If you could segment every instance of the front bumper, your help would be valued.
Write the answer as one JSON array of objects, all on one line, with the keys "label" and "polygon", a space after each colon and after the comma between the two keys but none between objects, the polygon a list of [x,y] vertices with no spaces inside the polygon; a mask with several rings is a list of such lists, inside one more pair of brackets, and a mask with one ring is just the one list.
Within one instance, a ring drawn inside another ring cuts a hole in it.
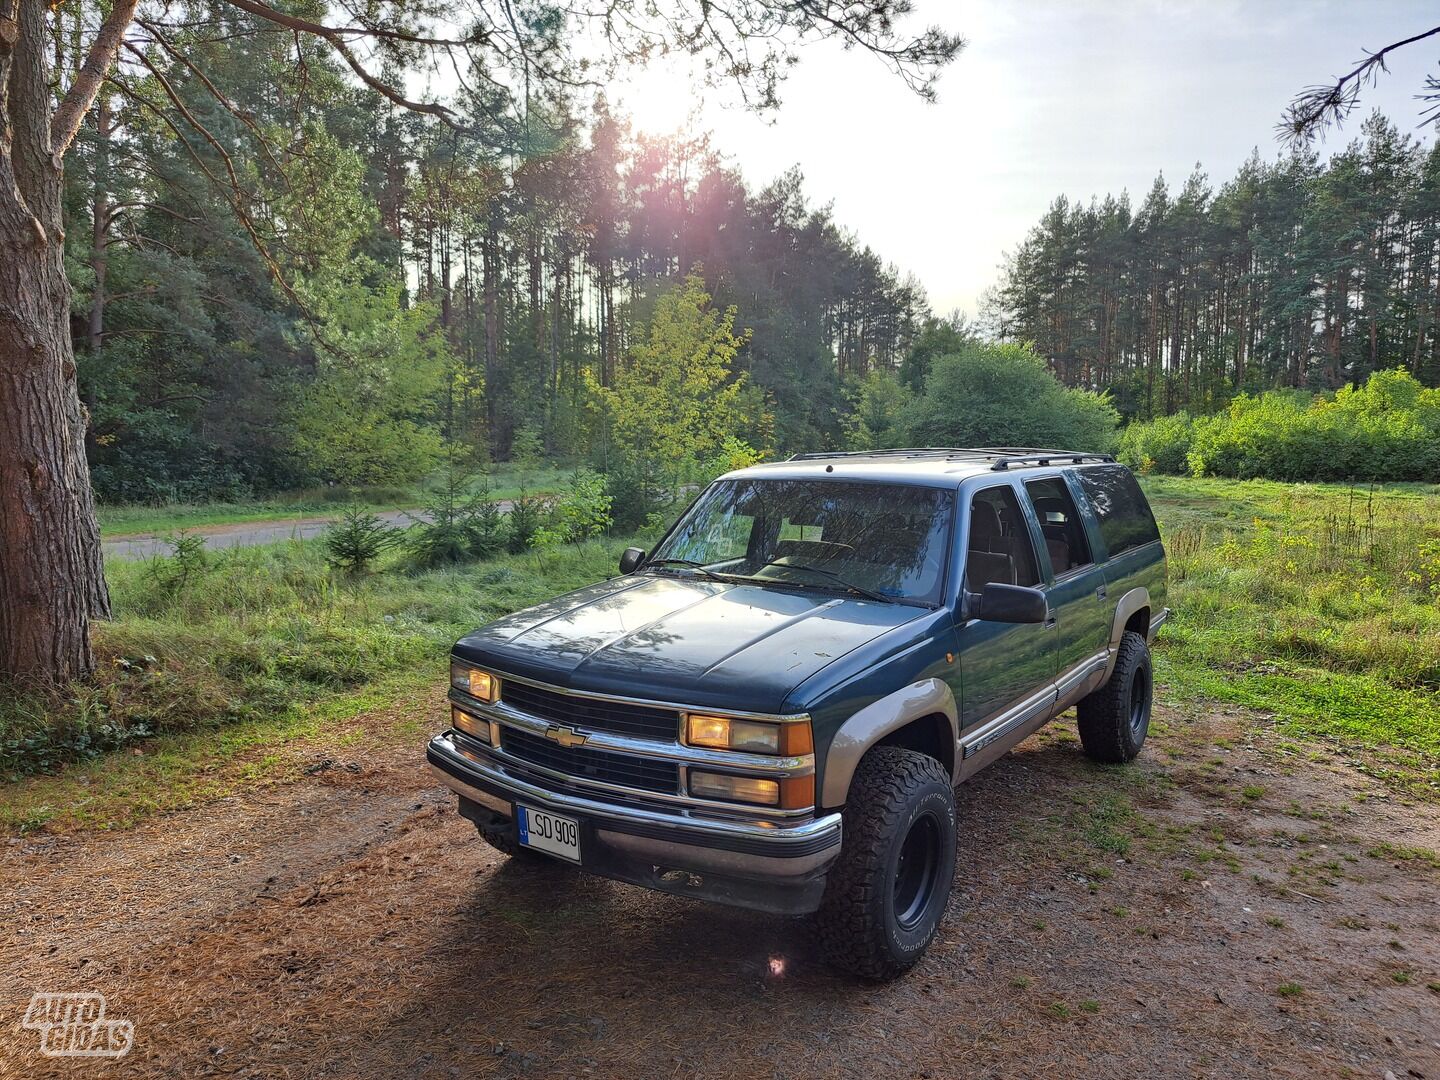
[{"label": "front bumper", "polygon": [[485,823],[514,822],[516,802],[579,820],[583,870],[657,890],[776,913],[799,914],[815,910],[823,893],[826,871],[841,849],[841,816],[837,813],[789,825],[707,816],[672,809],[607,802],[555,788],[519,767],[469,752],[449,733],[432,738],[426,756],[436,777],[460,797],[462,813]]}]

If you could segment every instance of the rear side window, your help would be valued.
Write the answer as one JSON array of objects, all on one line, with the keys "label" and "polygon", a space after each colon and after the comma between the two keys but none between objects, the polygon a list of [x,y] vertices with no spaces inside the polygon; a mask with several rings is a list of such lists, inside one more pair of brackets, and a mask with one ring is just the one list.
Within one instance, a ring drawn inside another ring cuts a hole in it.
[{"label": "rear side window", "polygon": [[1025,487],[1040,523],[1054,576],[1058,579],[1093,562],[1085,532],[1069,490],[1060,476],[1025,482]]},{"label": "rear side window", "polygon": [[1136,479],[1129,470],[1120,465],[1077,470],[1075,474],[1098,519],[1100,530],[1111,558],[1125,551],[1160,539],[1158,528],[1148,503]]}]

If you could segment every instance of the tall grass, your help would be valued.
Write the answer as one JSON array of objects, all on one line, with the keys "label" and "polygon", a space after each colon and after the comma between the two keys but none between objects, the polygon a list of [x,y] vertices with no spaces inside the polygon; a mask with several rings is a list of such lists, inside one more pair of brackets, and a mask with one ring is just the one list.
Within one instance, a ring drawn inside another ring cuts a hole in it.
[{"label": "tall grass", "polygon": [[1145,480],[1167,544],[1174,614],[1158,654],[1162,670],[1176,688],[1275,712],[1291,729],[1372,746],[1390,746],[1440,759],[1440,488],[1426,485],[1347,486],[1152,478]]},{"label": "tall grass", "polygon": [[545,549],[462,567],[412,574],[399,569],[357,578],[329,570],[320,544],[298,543],[212,552],[181,576],[172,558],[112,564],[108,570],[116,618],[95,628],[101,671],[96,684],[74,688],[60,697],[8,692],[0,696],[0,776],[24,774],[112,749],[132,739],[273,714],[297,703],[364,686],[385,676],[428,666],[443,680],[445,652],[458,636],[483,622],[614,573],[625,539]]}]

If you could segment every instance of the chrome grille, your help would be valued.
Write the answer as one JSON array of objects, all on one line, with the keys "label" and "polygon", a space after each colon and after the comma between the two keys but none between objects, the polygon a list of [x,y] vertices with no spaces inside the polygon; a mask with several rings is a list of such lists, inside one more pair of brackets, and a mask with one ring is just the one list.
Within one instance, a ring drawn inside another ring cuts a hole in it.
[{"label": "chrome grille", "polygon": [[673,742],[679,738],[679,715],[677,711],[562,693],[501,677],[500,699],[502,703],[527,714],[570,727]]},{"label": "chrome grille", "polygon": [[641,790],[675,795],[679,788],[678,764],[669,761],[579,747],[564,747],[545,738],[507,726],[502,730],[501,748],[516,758],[581,780],[587,779]]}]

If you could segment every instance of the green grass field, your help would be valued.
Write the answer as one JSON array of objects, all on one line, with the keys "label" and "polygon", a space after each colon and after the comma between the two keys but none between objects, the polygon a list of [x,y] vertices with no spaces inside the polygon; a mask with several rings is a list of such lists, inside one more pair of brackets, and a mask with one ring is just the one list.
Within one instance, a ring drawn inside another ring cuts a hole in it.
[{"label": "green grass field", "polygon": [[[328,569],[319,544],[298,542],[209,553],[203,567],[183,575],[173,558],[110,564],[116,619],[96,628],[101,678],[58,699],[11,694],[0,699],[0,777],[39,773],[0,790],[0,824],[32,828],[52,820],[83,825],[90,806],[107,825],[134,819],[138,807],[163,808],[184,800],[220,758],[313,734],[316,717],[371,709],[444,678],[444,655],[457,636],[482,622],[611,574],[627,538],[607,539],[438,571],[410,573],[393,554],[377,573],[353,579]],[[1146,478],[1170,556],[1170,619],[1156,647],[1156,664],[1168,704],[1234,703],[1298,740],[1323,741],[1420,797],[1440,799],[1440,490],[1423,484],[1350,489],[1343,486]],[[144,744],[144,763],[116,749]]]},{"label": "green grass field", "polygon": [[1364,486],[1159,478],[1144,480],[1167,542],[1173,616],[1156,651],[1159,674],[1179,698],[1206,697],[1269,712],[1291,733],[1334,740],[1342,747],[1387,750],[1395,764],[1411,767],[1422,782],[1434,787],[1440,755],[1440,487],[1416,484]]},{"label": "green grass field", "polygon": [[[211,526],[251,522],[335,516],[344,505],[359,504],[375,510],[412,509],[426,501],[423,484],[409,487],[314,488],[282,493],[251,501],[148,505],[103,505],[97,509],[102,535],[108,538],[135,535],[162,534]],[[523,490],[543,494],[559,491],[566,486],[571,472],[559,466],[548,465],[522,470],[510,464],[497,464],[488,470],[492,497],[500,500],[513,499]]]}]

